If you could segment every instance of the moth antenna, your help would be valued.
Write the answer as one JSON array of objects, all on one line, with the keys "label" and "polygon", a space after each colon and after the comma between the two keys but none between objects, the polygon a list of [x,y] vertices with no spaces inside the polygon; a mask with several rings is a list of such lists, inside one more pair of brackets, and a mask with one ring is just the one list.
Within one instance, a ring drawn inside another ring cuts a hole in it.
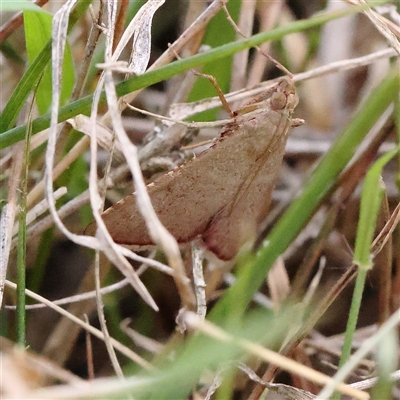
[{"label": "moth antenna", "polygon": [[213,75],[206,74],[193,70],[193,73],[198,76],[202,77],[209,80],[214,87],[217,92],[219,98],[224,108],[229,114],[232,119],[235,115],[235,114],[231,109],[226,99],[224,94],[221,89],[216,79]]},{"label": "moth antenna", "polygon": [[[226,99],[224,94],[221,89],[215,77],[211,75],[202,73],[197,71],[193,69],[191,69],[191,70],[194,75],[202,77],[209,80],[214,87],[223,106],[223,107],[227,112],[230,116],[232,119],[235,115],[235,114],[230,107]],[[181,59],[181,58],[171,46],[169,43],[168,45],[170,49],[174,54],[177,59]]]},{"label": "moth antenna", "polygon": [[[293,74],[285,67],[278,61],[275,59],[270,55],[264,51],[258,46],[254,46],[254,48],[267,58],[269,60],[279,69],[292,79],[293,79]],[[244,34],[242,32],[233,19],[230,14],[227,8],[225,2],[222,6],[222,8],[226,15],[228,20],[231,24],[237,33],[244,38],[247,39],[247,36]]]},{"label": "moth antenna", "polygon": [[256,49],[263,55],[267,58],[279,69],[283,72],[291,79],[293,79],[294,76],[289,70],[270,55],[264,51],[258,46],[255,46]]}]

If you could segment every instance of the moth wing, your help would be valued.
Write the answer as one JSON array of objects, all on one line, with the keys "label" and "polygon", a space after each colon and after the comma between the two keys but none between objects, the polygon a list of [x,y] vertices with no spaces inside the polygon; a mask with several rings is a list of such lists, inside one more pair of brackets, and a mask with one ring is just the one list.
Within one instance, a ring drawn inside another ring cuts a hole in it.
[{"label": "moth wing", "polygon": [[[264,115],[256,120],[258,127],[253,129],[253,135],[255,142],[264,147],[264,151],[253,164],[234,196],[230,200],[215,216],[202,237],[206,247],[222,260],[232,259],[246,242],[254,243],[258,226],[267,215],[275,183],[281,166],[291,120],[284,115],[279,116],[278,120],[274,121],[275,125],[271,125],[271,120]],[[278,117],[276,113],[269,113],[274,117]]]},{"label": "moth wing", "polygon": [[[240,109],[234,122],[222,129],[220,137],[212,147],[196,158],[161,178],[153,184],[148,186],[148,191],[156,212],[164,225],[180,243],[187,242],[201,234],[208,249],[214,252],[221,259],[232,259],[244,243],[255,236],[258,223],[264,218],[268,210],[273,188],[282,160],[292,113],[298,102],[293,83],[290,79],[283,79],[278,83],[273,91],[268,91]],[[104,220],[114,240],[122,244],[141,245],[152,244],[144,221],[137,207],[134,194],[126,197],[103,214]],[[93,233],[95,229],[91,224],[86,233]]]},{"label": "moth wing", "polygon": [[[173,171],[167,174],[148,186],[148,192],[155,210],[162,223],[180,243],[188,242],[204,232],[218,212],[230,203],[257,161],[267,149],[269,144],[260,142],[254,135],[253,126],[249,125],[238,125],[234,123],[229,125],[223,130],[221,138],[210,148],[195,158]],[[148,232],[145,222],[138,209],[136,202],[136,194],[127,196],[104,212],[102,216],[111,235],[116,242],[122,244],[144,246],[153,244]],[[92,235],[95,231],[95,224],[90,224],[85,232]]]}]

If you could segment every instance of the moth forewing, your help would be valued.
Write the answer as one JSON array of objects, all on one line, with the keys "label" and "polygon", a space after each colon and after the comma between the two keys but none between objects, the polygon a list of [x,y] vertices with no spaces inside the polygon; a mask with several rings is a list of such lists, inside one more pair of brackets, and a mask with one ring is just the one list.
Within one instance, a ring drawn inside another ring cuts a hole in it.
[{"label": "moth forewing", "polygon": [[[269,90],[243,106],[235,113],[236,117],[222,129],[218,138],[210,148],[180,167],[163,176],[148,186],[148,191],[155,210],[162,223],[180,243],[188,242],[198,237],[202,238],[206,248],[223,260],[232,259],[246,242],[254,240],[258,224],[264,219],[267,213],[272,193],[282,161],[288,131],[292,123],[292,114],[298,101],[293,82],[289,78],[284,78]],[[129,245],[145,246],[153,244],[142,216],[137,208],[135,194],[126,197],[103,213],[103,219],[112,237],[117,243]],[[89,234],[93,234],[96,227],[92,224],[85,230]]]},{"label": "moth forewing", "polygon": [[[273,189],[282,163],[288,130],[291,126],[291,116],[298,101],[292,81],[283,80],[272,90],[258,96],[259,101],[253,101],[242,107],[236,122],[242,131],[250,137],[258,148],[249,159],[249,169],[246,177],[229,203],[214,217],[212,222],[202,237],[206,247],[220,258],[226,260],[233,258],[246,242],[254,243],[257,227],[267,214]],[[260,111],[242,114],[243,109],[254,109]],[[267,95],[269,100],[264,100]]]}]

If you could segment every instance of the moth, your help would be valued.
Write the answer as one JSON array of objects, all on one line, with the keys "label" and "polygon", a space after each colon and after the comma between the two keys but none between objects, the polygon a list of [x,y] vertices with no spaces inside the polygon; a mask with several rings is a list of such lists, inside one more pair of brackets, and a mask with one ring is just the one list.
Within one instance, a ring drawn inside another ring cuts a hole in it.
[{"label": "moth", "polygon": [[[245,244],[253,243],[256,237],[258,226],[267,215],[274,187],[282,162],[289,129],[297,123],[292,116],[298,100],[292,80],[285,76],[274,86],[244,105],[234,113],[233,120],[222,128],[218,137],[209,148],[196,157],[147,186],[148,192],[155,210],[160,220],[176,239],[180,243],[186,243],[199,238],[205,247],[223,261],[233,259]],[[135,193],[125,197],[102,214],[105,223],[114,241],[123,245],[146,246],[153,244],[144,220],[137,206]],[[92,222],[86,230],[86,234],[95,234],[96,225]]]}]

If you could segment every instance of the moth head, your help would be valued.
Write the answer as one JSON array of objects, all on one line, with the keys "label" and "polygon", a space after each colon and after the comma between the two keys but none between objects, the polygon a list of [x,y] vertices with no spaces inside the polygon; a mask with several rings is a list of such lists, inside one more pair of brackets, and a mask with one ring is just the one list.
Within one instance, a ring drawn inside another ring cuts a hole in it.
[{"label": "moth head", "polygon": [[292,80],[284,76],[278,83],[266,91],[259,94],[256,98],[242,106],[239,110],[234,113],[237,115],[241,115],[249,113],[258,109],[265,109],[269,106],[273,110],[279,111],[282,110],[287,109],[291,114],[298,103],[298,97],[296,94],[295,87]]},{"label": "moth head", "polygon": [[292,80],[284,76],[278,83],[273,92],[271,96],[270,103],[272,109],[277,110],[282,110],[286,108],[289,112],[293,112],[294,108],[298,105],[298,97],[296,93],[294,84]]}]

